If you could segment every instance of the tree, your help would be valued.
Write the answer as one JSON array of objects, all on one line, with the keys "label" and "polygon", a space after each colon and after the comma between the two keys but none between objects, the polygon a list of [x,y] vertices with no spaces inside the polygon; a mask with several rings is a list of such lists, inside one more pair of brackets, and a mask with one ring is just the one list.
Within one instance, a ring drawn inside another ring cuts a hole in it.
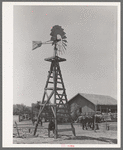
[{"label": "tree", "polygon": [[13,107],[13,115],[17,115],[26,114],[30,114],[31,112],[31,108],[30,107],[23,104],[14,104]]}]

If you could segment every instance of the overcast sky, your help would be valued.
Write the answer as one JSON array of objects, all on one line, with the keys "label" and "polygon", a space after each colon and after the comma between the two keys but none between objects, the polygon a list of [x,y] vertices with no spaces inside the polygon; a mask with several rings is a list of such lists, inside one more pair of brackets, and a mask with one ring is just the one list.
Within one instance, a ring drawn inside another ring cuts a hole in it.
[{"label": "overcast sky", "polygon": [[14,6],[14,36],[13,65],[13,75],[14,87],[13,100],[14,104],[20,104],[22,103],[31,107],[31,103],[35,103],[42,100],[44,89],[45,84],[47,79],[48,71],[50,67],[50,63],[43,60],[53,55],[53,46],[49,45],[44,45],[36,50],[32,51],[32,41],[46,41],[50,39],[50,35],[51,29],[54,25],[59,25],[63,28],[66,33],[68,44],[66,53],[60,56],[68,60],[60,63],[63,79],[65,86],[68,100],[78,93],[84,93],[106,95],[113,96],[111,97],[116,98],[117,94],[117,75],[117,64],[116,60],[117,56],[117,6]]}]

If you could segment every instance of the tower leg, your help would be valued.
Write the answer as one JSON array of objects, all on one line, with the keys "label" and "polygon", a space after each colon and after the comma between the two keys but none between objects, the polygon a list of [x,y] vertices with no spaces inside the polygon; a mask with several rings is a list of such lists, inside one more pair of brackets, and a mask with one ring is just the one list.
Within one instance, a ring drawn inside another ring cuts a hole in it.
[{"label": "tower leg", "polygon": [[[53,68],[53,73],[54,87],[54,104],[56,104],[56,91],[57,81],[56,83],[57,78],[56,67],[56,62],[52,62],[54,63]],[[55,119],[55,124],[54,137],[56,140],[57,136],[57,116],[56,107],[54,108],[55,112],[55,117],[54,115]]]},{"label": "tower leg", "polygon": [[[54,136],[55,140],[57,137],[57,118],[55,116],[55,125]],[[56,113],[56,106],[55,108],[55,115]]]},{"label": "tower leg", "polygon": [[72,131],[74,136],[76,136],[75,131],[75,129],[72,123],[71,122]]},{"label": "tower leg", "polygon": [[75,131],[75,129],[73,125],[71,115],[70,117],[70,112],[69,107],[67,103],[67,99],[65,88],[64,83],[63,81],[61,72],[59,62],[57,65],[60,77],[62,83],[63,89],[64,94],[65,93],[64,97],[65,95],[66,104],[67,104],[67,108],[69,112],[69,117],[71,121],[71,125],[72,131],[74,136],[76,136]]},{"label": "tower leg", "polygon": [[42,108],[40,106],[40,110],[38,116],[37,121],[34,132],[34,136],[36,134],[37,128],[40,120],[40,116],[44,109],[46,105],[47,104],[54,93],[54,91],[52,91],[50,95]]},{"label": "tower leg", "polygon": [[36,134],[39,121],[36,123],[36,124],[34,132],[34,136]]}]

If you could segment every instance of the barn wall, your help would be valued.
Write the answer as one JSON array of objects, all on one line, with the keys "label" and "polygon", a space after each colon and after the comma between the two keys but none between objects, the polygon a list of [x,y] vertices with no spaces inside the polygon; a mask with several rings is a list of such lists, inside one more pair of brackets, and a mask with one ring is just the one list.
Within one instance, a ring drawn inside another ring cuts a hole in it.
[{"label": "barn wall", "polygon": [[97,105],[97,111],[99,111],[107,113],[109,112],[109,108],[112,113],[116,113],[117,111],[117,105]]},{"label": "barn wall", "polygon": [[70,103],[69,101],[69,105],[70,107],[71,113],[75,111],[76,110],[80,111],[79,110],[79,108],[83,108],[81,109],[82,111],[82,113],[94,112],[95,110],[95,105],[89,101],[87,100],[83,97],[79,95],[75,97],[75,99],[74,97]]}]

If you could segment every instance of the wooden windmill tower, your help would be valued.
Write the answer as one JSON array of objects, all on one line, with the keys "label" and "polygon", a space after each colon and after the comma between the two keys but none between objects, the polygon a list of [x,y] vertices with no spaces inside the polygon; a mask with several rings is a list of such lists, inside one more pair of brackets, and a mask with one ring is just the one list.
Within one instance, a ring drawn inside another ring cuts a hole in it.
[{"label": "wooden windmill tower", "polygon": [[[57,138],[57,136],[58,132],[65,131],[72,131],[75,137],[75,130],[73,126],[72,121],[69,110],[68,102],[65,88],[61,72],[59,63],[65,61],[66,61],[66,59],[59,57],[58,54],[59,52],[59,54],[65,51],[67,46],[66,43],[67,43],[65,34],[66,34],[62,28],[60,27],[62,26],[55,25],[51,30],[51,37],[50,41],[43,43],[40,41],[33,41],[33,50],[39,47],[43,44],[52,44],[54,47],[54,53],[53,57],[47,58],[44,60],[51,63],[50,68],[49,72],[48,70],[48,75],[45,87],[43,96],[42,101],[40,104],[40,108],[37,121],[34,132],[34,136],[36,133],[40,118],[46,107],[51,107],[49,108],[53,111],[49,115],[50,118],[54,119],[55,125],[55,133],[54,131],[55,136],[53,137]],[[71,129],[61,129],[63,130],[58,129],[58,121],[59,119],[63,119],[65,118],[70,120]]]}]

